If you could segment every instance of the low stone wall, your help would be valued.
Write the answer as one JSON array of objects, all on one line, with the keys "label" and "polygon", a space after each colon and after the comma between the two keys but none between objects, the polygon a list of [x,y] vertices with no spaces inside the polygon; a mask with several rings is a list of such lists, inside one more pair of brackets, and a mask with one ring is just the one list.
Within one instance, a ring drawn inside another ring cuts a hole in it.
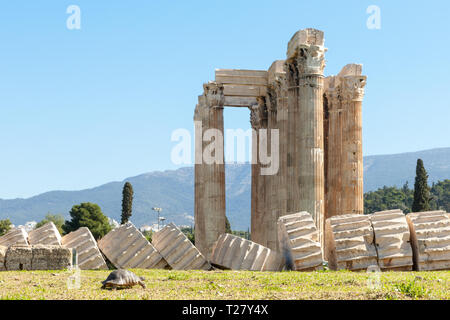
[{"label": "low stone wall", "polygon": [[282,256],[276,252],[254,242],[229,234],[222,234],[214,245],[211,257],[211,263],[219,268],[235,270],[269,271],[280,271],[283,269],[284,263]]},{"label": "low stone wall", "polygon": [[37,245],[33,246],[27,245],[10,246],[6,251],[5,258],[5,266],[7,271],[14,270],[60,270],[70,268],[72,261],[72,257],[71,250],[62,246],[44,245]]},{"label": "low stone wall", "polygon": [[291,270],[306,271],[321,269],[323,268],[323,257],[321,245],[319,241],[319,237],[316,226],[310,214],[306,212],[297,213],[283,216],[278,219],[278,229],[279,247],[285,259],[287,268]]},{"label": "low stone wall", "polygon": [[0,271],[4,271],[6,270],[5,263],[5,257],[6,255],[7,247],[3,246],[0,246]]},{"label": "low stone wall", "polygon": [[175,224],[171,223],[152,235],[152,243],[159,252],[172,268],[176,270],[189,270],[193,269],[204,270],[210,270],[212,267],[206,259],[200,252]]}]

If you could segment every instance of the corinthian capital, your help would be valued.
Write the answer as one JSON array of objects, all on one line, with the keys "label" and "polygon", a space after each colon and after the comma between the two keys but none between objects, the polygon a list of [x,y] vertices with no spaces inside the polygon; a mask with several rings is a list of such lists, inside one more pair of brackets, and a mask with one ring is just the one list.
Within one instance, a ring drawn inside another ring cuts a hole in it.
[{"label": "corinthian capital", "polygon": [[346,76],[341,78],[340,81],[341,84],[340,89],[343,100],[352,101],[362,101],[364,96],[364,88],[366,84],[366,76],[359,75],[361,76]]},{"label": "corinthian capital", "polygon": [[219,84],[215,82],[208,82],[203,85],[204,91],[203,95],[205,99],[205,102],[208,107],[216,107],[223,108],[224,102],[223,85]]},{"label": "corinthian capital", "polygon": [[287,56],[287,61],[295,61],[297,65],[300,74],[319,75],[323,75],[323,71],[325,66],[325,59],[324,57],[326,50],[324,46],[324,39],[322,31],[314,29],[305,29],[297,32],[291,39],[288,45]]}]

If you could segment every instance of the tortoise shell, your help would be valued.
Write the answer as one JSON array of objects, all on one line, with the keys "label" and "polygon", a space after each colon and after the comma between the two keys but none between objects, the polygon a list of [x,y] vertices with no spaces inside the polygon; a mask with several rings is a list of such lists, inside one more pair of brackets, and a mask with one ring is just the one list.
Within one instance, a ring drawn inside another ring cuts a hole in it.
[{"label": "tortoise shell", "polygon": [[145,288],[144,282],[145,278],[137,276],[133,272],[123,269],[118,269],[110,273],[106,280],[102,281],[102,288],[130,288],[138,284]]}]

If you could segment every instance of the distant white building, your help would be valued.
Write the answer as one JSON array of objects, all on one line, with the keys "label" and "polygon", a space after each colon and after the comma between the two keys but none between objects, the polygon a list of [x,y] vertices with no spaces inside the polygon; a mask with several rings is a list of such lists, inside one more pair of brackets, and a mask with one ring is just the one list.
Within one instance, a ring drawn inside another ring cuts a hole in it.
[{"label": "distant white building", "polygon": [[28,221],[30,222],[26,222],[24,226],[24,229],[28,232],[32,231],[35,227],[36,227],[37,223],[36,221]]},{"label": "distant white building", "polygon": [[109,217],[108,216],[108,220],[111,225],[115,228],[120,226],[120,225],[116,220]]},{"label": "distant white building", "polygon": [[11,228],[22,228],[27,232],[29,232],[36,228],[37,222],[35,221],[29,221],[24,224],[25,225],[20,225],[16,227],[13,225],[11,225]]}]

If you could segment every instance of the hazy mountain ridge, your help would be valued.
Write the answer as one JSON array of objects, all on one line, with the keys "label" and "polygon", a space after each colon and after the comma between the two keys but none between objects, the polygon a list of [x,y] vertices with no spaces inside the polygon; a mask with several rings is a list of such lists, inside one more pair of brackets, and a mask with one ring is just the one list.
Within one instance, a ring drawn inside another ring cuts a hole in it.
[{"label": "hazy mountain ridge", "polygon": [[[8,218],[15,224],[22,224],[31,220],[39,221],[49,212],[63,214],[68,219],[71,207],[82,202],[93,202],[99,204],[106,215],[120,221],[122,190],[125,181],[132,183],[134,190],[133,214],[131,220],[138,225],[156,223],[156,214],[150,209],[155,206],[163,208],[162,215],[169,221],[179,224],[192,225],[194,213],[194,167],[185,167],[175,170],[157,171],[128,178],[118,182],[111,182],[94,188],[77,191],[51,191],[26,199],[0,200],[0,219]],[[422,158],[429,175],[429,183],[450,178],[450,148],[442,148],[422,151],[391,155],[368,156],[364,158],[364,187],[366,192],[385,186],[401,186],[406,180],[413,188],[415,173],[416,158]],[[249,164],[228,164],[226,170],[227,214],[233,229],[245,230],[249,227],[250,217],[251,168]]]}]

